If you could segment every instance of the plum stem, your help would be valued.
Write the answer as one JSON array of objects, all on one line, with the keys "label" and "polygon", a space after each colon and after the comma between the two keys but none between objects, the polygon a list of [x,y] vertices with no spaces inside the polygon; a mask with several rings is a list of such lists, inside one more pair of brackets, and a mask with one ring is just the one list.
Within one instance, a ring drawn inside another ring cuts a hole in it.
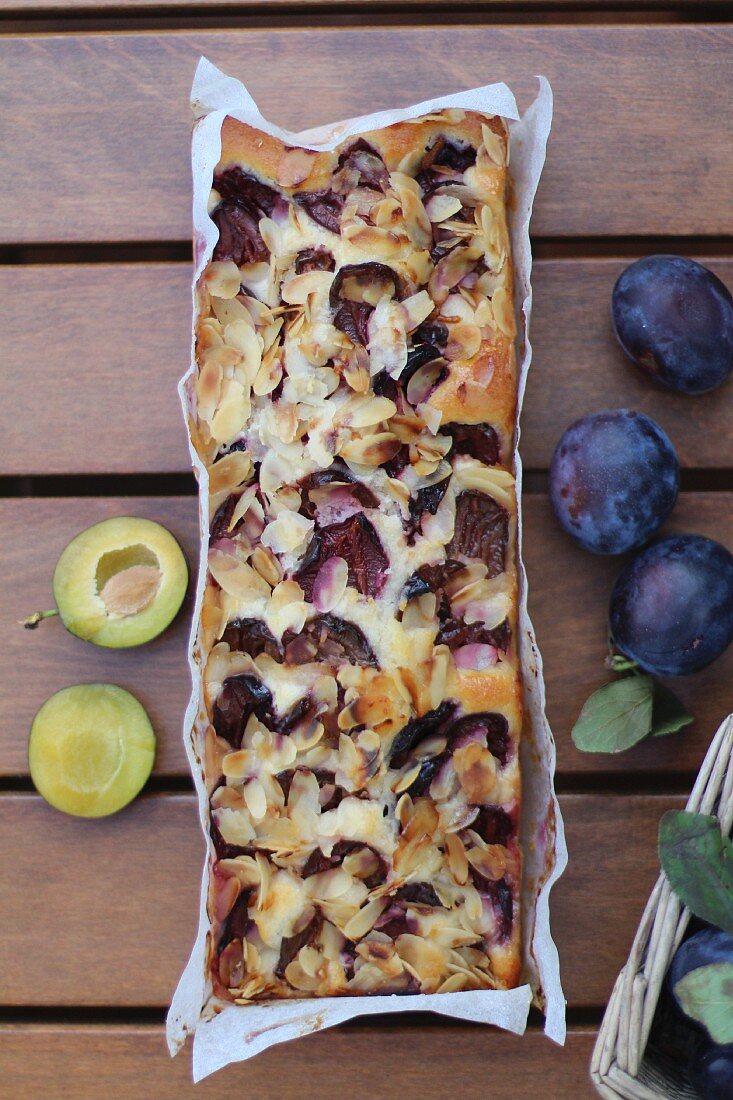
[{"label": "plum stem", "polygon": [[19,621],[19,624],[30,630],[37,628],[42,620],[59,615],[59,611],[55,608],[47,610],[35,612],[24,620]]}]

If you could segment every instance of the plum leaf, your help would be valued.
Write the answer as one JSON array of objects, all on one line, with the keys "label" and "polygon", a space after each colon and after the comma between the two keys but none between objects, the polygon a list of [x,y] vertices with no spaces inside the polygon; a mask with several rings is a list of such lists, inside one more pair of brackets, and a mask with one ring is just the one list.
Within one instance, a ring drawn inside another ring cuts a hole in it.
[{"label": "plum leaf", "polygon": [[659,850],[660,862],[673,890],[684,904],[699,918],[733,935],[733,843],[722,835],[717,817],[683,811],[668,811],[661,819],[659,829]]},{"label": "plum leaf", "polygon": [[697,968],[687,973],[674,987],[675,994],[686,1016],[698,1022],[704,1026],[715,1043],[722,1044],[733,1044],[733,963],[720,962]]},{"label": "plum leaf", "polygon": [[614,753],[623,751],[632,746],[648,735],[652,727],[653,695],[653,682],[651,677],[634,675],[606,684],[592,694],[583,706],[581,713],[572,730],[573,743],[582,751]]},{"label": "plum leaf", "polygon": [[687,712],[680,699],[668,688],[655,680],[654,686],[653,709],[651,735],[655,737],[662,736],[676,732],[694,721],[693,716]]}]

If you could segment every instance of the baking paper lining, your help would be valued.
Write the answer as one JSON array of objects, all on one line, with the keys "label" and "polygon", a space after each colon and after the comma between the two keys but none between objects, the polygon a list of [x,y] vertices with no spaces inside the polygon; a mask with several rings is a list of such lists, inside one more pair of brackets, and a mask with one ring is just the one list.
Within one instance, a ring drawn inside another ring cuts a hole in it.
[{"label": "baking paper lining", "polygon": [[[207,847],[202,879],[198,930],[194,946],[177,988],[167,1019],[167,1040],[172,1055],[179,1050],[187,1035],[194,1033],[193,1074],[195,1082],[231,1062],[244,1060],[275,1044],[326,1028],[360,1015],[428,1010],[452,1017],[492,1024],[519,1034],[525,1030],[528,1011],[533,1001],[545,1009],[545,1034],[560,1044],[565,1039],[565,1004],[560,981],[558,954],[549,929],[549,893],[567,863],[563,824],[554,790],[555,746],[545,715],[545,696],[541,661],[527,609],[527,581],[521,558],[522,533],[521,510],[519,520],[520,592],[520,654],[524,683],[525,720],[521,750],[523,802],[520,836],[524,857],[522,900],[524,985],[508,991],[483,990],[429,995],[349,997],[260,1002],[239,1006],[215,1000],[206,970],[206,938],[210,925],[206,909],[210,847],[207,797],[202,766],[204,735],[208,721],[204,710],[198,629],[205,585],[208,536],[208,475],[193,446],[189,432],[189,450],[199,485],[201,555],[189,652],[193,691],[184,722],[184,741],[198,797],[200,820]],[[214,171],[221,155],[221,124],[229,115],[295,146],[328,151],[347,137],[443,109],[462,109],[503,116],[509,122],[512,190],[509,218],[515,276],[515,301],[518,322],[519,398],[520,408],[532,354],[528,331],[531,308],[529,217],[544,161],[552,114],[552,94],[548,82],[540,76],[538,96],[520,119],[513,94],[505,84],[495,84],[416,104],[404,109],[376,113],[298,133],[289,132],[264,120],[246,87],[201,58],[192,87],[192,105],[196,119],[192,147],[195,271],[192,291],[195,323],[196,285],[211,256],[219,233],[206,210]],[[195,400],[192,384],[196,370],[193,341],[191,363],[178,388],[187,425],[194,417]],[[517,493],[521,493],[521,462],[516,452]]]}]

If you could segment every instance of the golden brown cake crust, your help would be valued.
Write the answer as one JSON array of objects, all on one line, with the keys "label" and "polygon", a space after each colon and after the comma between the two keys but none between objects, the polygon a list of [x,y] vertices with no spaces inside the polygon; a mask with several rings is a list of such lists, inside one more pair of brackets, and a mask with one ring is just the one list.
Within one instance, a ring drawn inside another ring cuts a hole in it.
[{"label": "golden brown cake crust", "polygon": [[198,287],[196,397],[192,436],[210,477],[209,574],[200,626],[208,729],[204,751],[212,836],[209,960],[214,991],[225,1000],[510,988],[521,980],[521,886],[519,745],[523,707],[517,640],[516,495],[512,463],[517,397],[512,269],[506,215],[508,129],[501,119],[452,110],[346,139],[331,153],[302,150],[227,117],[209,206],[220,237]]}]

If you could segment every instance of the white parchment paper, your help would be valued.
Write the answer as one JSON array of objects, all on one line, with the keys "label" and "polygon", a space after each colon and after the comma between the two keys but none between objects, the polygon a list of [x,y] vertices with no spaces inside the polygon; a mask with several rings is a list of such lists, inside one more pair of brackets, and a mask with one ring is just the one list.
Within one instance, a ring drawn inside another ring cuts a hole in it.
[{"label": "white parchment paper", "polygon": [[[545,697],[541,661],[527,611],[527,581],[521,561],[522,516],[519,523],[520,583],[520,653],[524,682],[526,716],[522,745],[523,806],[520,832],[524,855],[523,904],[524,985],[509,991],[482,990],[434,995],[353,997],[276,1001],[237,1006],[214,999],[206,971],[206,937],[210,927],[206,907],[209,857],[208,808],[202,762],[206,715],[204,710],[198,627],[206,578],[208,531],[208,476],[188,436],[191,458],[200,488],[201,559],[189,651],[193,690],[185,718],[184,741],[196,788],[202,829],[207,848],[202,877],[198,930],[194,946],[174,996],[167,1022],[167,1042],[174,1055],[190,1033],[194,1033],[193,1074],[196,1082],[230,1062],[243,1060],[277,1043],[326,1028],[359,1015],[427,1010],[458,1018],[496,1025],[521,1035],[532,1002],[545,1009],[545,1033],[560,1044],[565,1039],[565,1004],[560,981],[558,954],[550,933],[549,893],[568,861],[562,821],[554,791],[555,745],[545,717]],[[221,156],[221,125],[227,114],[297,146],[329,151],[344,138],[444,108],[459,108],[503,116],[510,125],[510,169],[513,197],[510,218],[518,322],[519,400],[521,406],[531,355],[528,331],[531,308],[529,218],[544,160],[552,113],[552,94],[548,82],[540,76],[538,96],[520,119],[513,94],[505,84],[495,84],[428,101],[403,109],[369,115],[298,133],[287,132],[264,119],[244,86],[201,58],[193,83],[192,105],[196,119],[192,147],[195,270],[193,288],[194,323],[196,307],[195,286],[211,256],[219,233],[206,210],[215,167]],[[178,386],[185,418],[189,426],[195,409],[192,382],[195,371],[193,340],[191,365]],[[516,453],[517,491],[521,492],[521,463]]]}]

